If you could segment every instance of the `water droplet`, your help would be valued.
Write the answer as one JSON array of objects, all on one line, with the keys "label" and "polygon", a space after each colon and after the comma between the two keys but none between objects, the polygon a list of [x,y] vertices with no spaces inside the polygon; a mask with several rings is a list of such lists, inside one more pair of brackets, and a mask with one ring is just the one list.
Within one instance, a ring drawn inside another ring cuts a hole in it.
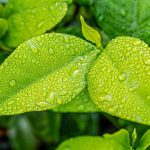
[{"label": "water droplet", "polygon": [[150,65],[150,59],[147,59],[144,61],[146,65]]},{"label": "water droplet", "polygon": [[29,46],[34,54],[37,54],[38,52],[38,50],[34,43],[33,44],[30,40],[29,42]]},{"label": "water droplet", "polygon": [[136,118],[137,123],[138,122],[142,122],[142,118],[139,116],[137,117]]},{"label": "water droplet", "polygon": [[125,73],[121,74],[118,76],[118,78],[120,81],[125,81],[127,77]]},{"label": "water droplet", "polygon": [[65,43],[69,43],[70,41],[68,37],[65,38]]},{"label": "water droplet", "polygon": [[107,101],[111,101],[112,100],[112,96],[109,94],[102,94],[100,98],[102,99],[100,100]]},{"label": "water droplet", "polygon": [[58,105],[59,103],[59,105],[63,104],[63,101],[61,99],[57,99],[56,101]]},{"label": "water droplet", "polygon": [[11,80],[9,84],[10,84],[11,87],[14,87],[16,83],[16,81],[15,80]]},{"label": "water droplet", "polygon": [[41,28],[44,24],[44,21],[40,21],[42,22],[38,23],[37,28]]},{"label": "water droplet", "polygon": [[46,95],[46,101],[50,102],[53,101],[54,101],[55,95],[53,91],[50,92],[49,89]]},{"label": "water droplet", "polygon": [[50,49],[48,50],[50,55],[52,55],[54,51],[52,48],[48,48]]}]

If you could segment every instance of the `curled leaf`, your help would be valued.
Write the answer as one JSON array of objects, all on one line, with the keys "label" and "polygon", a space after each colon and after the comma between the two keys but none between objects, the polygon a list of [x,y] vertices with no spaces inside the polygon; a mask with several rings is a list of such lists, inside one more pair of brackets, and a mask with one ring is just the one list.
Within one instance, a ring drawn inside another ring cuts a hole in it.
[{"label": "curled leaf", "polygon": [[82,32],[85,38],[93,43],[95,43],[98,48],[102,47],[101,46],[101,38],[99,33],[94,29],[85,23],[85,21],[83,17],[81,15],[80,18],[82,26]]}]

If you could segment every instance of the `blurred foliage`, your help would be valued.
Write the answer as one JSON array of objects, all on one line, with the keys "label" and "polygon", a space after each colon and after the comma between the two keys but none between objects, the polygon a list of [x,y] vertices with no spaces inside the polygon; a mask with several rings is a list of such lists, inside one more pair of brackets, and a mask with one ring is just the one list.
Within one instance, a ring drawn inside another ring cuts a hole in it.
[{"label": "blurred foliage", "polygon": [[[104,113],[61,113],[49,111],[43,112],[32,112],[14,116],[0,116],[0,150],[36,150],[40,149],[45,150],[54,150],[58,146],[60,142],[69,138],[82,135],[101,135],[105,133],[112,133],[122,128],[128,130],[131,137],[134,128],[136,128],[137,134],[137,139],[135,142],[135,146],[138,145],[140,139],[145,132],[150,127],[144,125],[135,123],[114,117],[111,116]],[[57,32],[70,34],[78,36],[84,38],[82,34],[79,20],[79,16],[82,15],[87,19],[87,23],[92,26],[96,28],[101,33],[103,46],[105,47],[109,40],[110,40],[105,32],[98,27],[96,20],[92,12],[93,9],[92,6],[96,0],[74,0],[70,6],[69,4],[69,9],[66,15],[62,21],[53,29],[47,32],[55,31]],[[6,47],[0,42],[0,64],[5,60],[10,53],[6,50],[10,48]],[[3,7],[8,0],[0,0],[0,12],[0,16],[2,15],[2,11]]]}]

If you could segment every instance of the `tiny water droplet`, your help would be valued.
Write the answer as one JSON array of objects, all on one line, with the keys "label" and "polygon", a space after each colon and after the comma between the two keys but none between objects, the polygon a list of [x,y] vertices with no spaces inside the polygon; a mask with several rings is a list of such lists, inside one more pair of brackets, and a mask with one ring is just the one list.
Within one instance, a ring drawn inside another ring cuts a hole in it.
[{"label": "tiny water droplet", "polygon": [[54,51],[52,48],[48,48],[50,49],[48,50],[50,55],[52,55]]},{"label": "tiny water droplet", "polygon": [[121,73],[118,77],[119,80],[121,81],[125,81],[127,76],[126,75],[124,72],[122,75]]},{"label": "tiny water droplet", "polygon": [[70,40],[69,39],[67,36],[65,39],[65,43],[67,43],[68,44]]},{"label": "tiny water droplet", "polygon": [[11,80],[9,84],[10,84],[11,87],[14,87],[16,83],[16,81],[15,80]]},{"label": "tiny water droplet", "polygon": [[42,22],[38,23],[37,28],[41,28],[44,24],[44,21],[40,21]]}]

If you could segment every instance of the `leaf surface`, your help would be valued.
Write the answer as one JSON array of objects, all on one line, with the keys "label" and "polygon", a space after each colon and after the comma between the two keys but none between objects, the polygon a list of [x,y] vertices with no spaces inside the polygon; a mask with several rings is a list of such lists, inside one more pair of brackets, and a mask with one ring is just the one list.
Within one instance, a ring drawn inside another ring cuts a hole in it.
[{"label": "leaf surface", "polygon": [[58,150],[66,150],[67,148],[71,150],[85,150],[83,149],[90,150],[117,150],[115,149],[122,150],[131,150],[129,139],[129,135],[127,131],[122,129],[122,130],[119,131],[111,135],[109,134],[104,134],[104,137],[93,136],[84,136],[73,138],[70,139],[65,141],[61,144],[59,146],[57,149]]},{"label": "leaf surface", "polygon": [[52,34],[47,34],[37,37],[31,39],[25,42],[18,47],[6,60],[0,67],[0,84],[1,82],[0,91],[0,114],[16,114],[25,112],[30,111],[38,111],[43,110],[50,109],[63,104],[67,103],[76,97],[86,86],[86,75],[89,70],[89,68],[92,63],[96,58],[99,52],[94,46],[87,42],[76,37],[62,34],[54,33],[50,33]]},{"label": "leaf surface", "polygon": [[88,84],[90,96],[97,106],[103,111],[115,116],[125,119],[145,124],[150,125],[150,49],[147,44],[135,38],[127,37],[118,37],[109,43],[104,51],[99,57],[94,64],[91,69],[88,78]]},{"label": "leaf surface", "polygon": [[35,36],[40,35],[44,33],[52,28],[59,22],[60,22],[65,15],[67,11],[67,4],[71,3],[71,0],[31,0],[33,1],[27,0],[23,0],[25,1],[19,0],[10,0],[5,10],[5,16],[8,20],[8,32],[3,39],[4,42],[7,46],[12,47],[16,47],[23,42]]}]

